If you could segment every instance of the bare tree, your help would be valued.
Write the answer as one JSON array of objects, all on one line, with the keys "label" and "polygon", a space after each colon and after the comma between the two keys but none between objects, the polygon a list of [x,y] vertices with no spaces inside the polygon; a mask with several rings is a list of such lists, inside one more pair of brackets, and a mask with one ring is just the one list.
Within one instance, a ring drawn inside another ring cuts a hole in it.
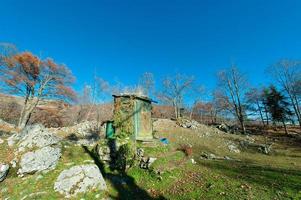
[{"label": "bare tree", "polygon": [[155,83],[154,76],[153,74],[149,72],[145,72],[142,76],[139,81],[139,85],[141,86],[143,90],[145,95],[149,96],[153,95],[155,91],[154,90]]},{"label": "bare tree", "polygon": [[82,121],[87,121],[89,118],[90,113],[94,106],[94,102],[95,98],[94,93],[94,88],[91,87],[93,86],[86,84],[84,84],[82,91],[77,94],[77,100],[78,110],[75,121],[78,123],[79,123]]},{"label": "bare tree", "polygon": [[112,88],[108,82],[101,78],[95,75],[94,76],[93,82],[90,86],[90,84],[85,84],[82,90],[78,95],[77,103],[78,105],[78,110],[76,118],[76,120],[78,123],[82,121],[87,121],[91,119],[91,116],[96,117],[97,121],[99,121],[100,117],[104,114],[102,108],[104,107],[100,104],[102,104],[106,101],[108,94],[112,94],[110,93],[112,89]]},{"label": "bare tree", "polygon": [[171,77],[166,77],[163,81],[163,87],[162,91],[158,93],[158,99],[165,103],[170,104],[174,107],[174,110],[176,119],[180,118],[180,110],[183,106],[184,97],[188,94],[192,87],[194,82],[194,77],[180,74],[176,74],[175,76]]},{"label": "bare tree", "polygon": [[300,104],[301,100],[300,89],[300,85],[299,87],[301,80],[301,61],[287,60],[282,60],[268,68],[268,72],[273,76],[280,86],[286,93],[289,99],[292,106],[297,119],[301,129],[301,111]]},{"label": "bare tree", "polygon": [[192,86],[192,89],[189,91],[191,91],[189,95],[192,103],[191,104],[189,107],[190,107],[190,110],[189,119],[192,120],[193,115],[197,108],[199,103],[203,100],[205,99],[202,99],[206,91],[204,86],[202,85],[198,85],[196,86]]},{"label": "bare tree", "polygon": [[214,117],[213,118],[213,123],[217,123],[217,119],[218,117],[225,120],[227,117],[229,112],[232,112],[230,104],[229,99],[224,93],[222,90],[216,89],[218,90],[214,90],[212,94],[212,112]]},{"label": "bare tree", "polygon": [[58,64],[49,58],[42,60],[30,52],[25,52],[10,54],[6,54],[7,51],[3,52],[0,52],[0,79],[3,84],[4,90],[9,93],[24,97],[24,106],[23,106],[18,124],[19,129],[25,127],[28,122],[33,111],[39,103],[42,98],[70,100],[74,99],[75,94],[71,86],[74,80],[74,78],[70,70],[64,65]]},{"label": "bare tree", "polygon": [[243,102],[245,90],[246,90],[246,80],[245,78],[234,65],[230,69],[223,71],[219,72],[218,76],[219,82],[219,87],[223,90],[226,97],[228,98],[234,112],[233,112],[237,119],[239,123],[244,134],[246,133],[245,122],[245,111]]},{"label": "bare tree", "polygon": [[248,104],[248,110],[254,113],[254,115],[260,116],[261,121],[264,126],[267,125],[268,125],[268,119],[269,121],[267,109],[266,107],[264,95],[264,91],[257,88],[250,88],[246,94],[246,100]]}]

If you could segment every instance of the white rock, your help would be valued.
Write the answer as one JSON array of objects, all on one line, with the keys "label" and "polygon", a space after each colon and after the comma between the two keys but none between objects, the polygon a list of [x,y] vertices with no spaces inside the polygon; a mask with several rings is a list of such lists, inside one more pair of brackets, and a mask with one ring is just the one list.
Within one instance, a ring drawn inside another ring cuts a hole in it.
[{"label": "white rock", "polygon": [[148,164],[149,168],[157,159],[158,158],[154,158],[150,157],[148,161],[149,165]]},{"label": "white rock", "polygon": [[236,153],[240,153],[240,149],[233,143],[228,143],[228,145],[227,145],[230,152]]},{"label": "white rock", "polygon": [[29,152],[25,154],[21,157],[20,164],[20,169],[18,170],[18,174],[22,176],[24,174],[29,173],[33,173],[41,171],[54,169],[61,155],[61,149],[57,147],[53,147],[47,146],[33,152]]},{"label": "white rock", "polygon": [[39,125],[34,125],[26,127],[21,133],[21,137],[19,142],[18,143],[19,150],[20,152],[25,150],[26,148],[39,147],[43,147],[59,143],[60,139],[52,134],[52,133],[46,130],[44,126],[37,124]]},{"label": "white rock", "polygon": [[106,190],[107,188],[106,184],[102,175],[98,168],[95,164],[91,164],[89,165],[85,165],[75,166],[69,169],[63,171],[58,177],[54,185],[54,190],[67,197],[75,196],[78,193],[83,193],[88,191],[89,190],[93,189],[102,190]]},{"label": "white rock", "polygon": [[17,159],[15,159],[17,158],[13,159],[10,163],[12,167],[12,168],[16,168],[17,164]]},{"label": "white rock", "polygon": [[0,182],[2,182],[6,177],[8,173],[9,169],[9,165],[7,164],[0,164]]}]

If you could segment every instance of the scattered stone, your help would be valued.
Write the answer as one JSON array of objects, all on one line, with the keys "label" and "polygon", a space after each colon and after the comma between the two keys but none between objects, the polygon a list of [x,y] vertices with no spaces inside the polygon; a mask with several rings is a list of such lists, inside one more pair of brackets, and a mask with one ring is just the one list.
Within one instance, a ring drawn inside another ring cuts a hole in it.
[{"label": "scattered stone", "polygon": [[24,174],[38,172],[46,170],[50,170],[54,169],[61,155],[61,149],[57,147],[53,147],[47,146],[49,147],[44,147],[33,152],[28,152],[21,157],[20,164],[20,168],[17,173],[21,176]]},{"label": "scattered stone", "polygon": [[154,158],[150,157],[148,161],[148,167],[150,167],[157,159],[158,158]]},{"label": "scattered stone", "polygon": [[201,155],[201,159],[206,159],[211,160],[219,158],[215,155],[215,154],[203,152]]},{"label": "scattered stone", "polygon": [[12,167],[12,168],[16,168],[17,166],[17,159],[15,158],[11,161],[10,162],[10,163]]},{"label": "scattered stone", "polygon": [[70,197],[75,195],[78,193],[82,193],[86,192],[91,189],[104,190],[108,189],[107,188],[106,184],[103,177],[98,168],[95,164],[89,164],[91,165],[87,165],[75,166],[69,169],[63,171],[58,177],[54,185],[54,190],[67,197]]},{"label": "scattered stone", "polygon": [[0,144],[4,143],[4,139],[3,141],[0,137]]},{"label": "scattered stone", "polygon": [[218,125],[215,127],[222,131],[228,133],[230,130],[229,126],[225,124],[222,124]]},{"label": "scattered stone", "polygon": [[258,151],[262,153],[267,155],[271,152],[273,143],[262,144],[258,144],[253,142],[247,141],[249,140],[243,140],[245,141],[240,141],[240,146],[245,149],[253,149]]},{"label": "scattered stone", "polygon": [[222,124],[216,126],[216,128],[220,130],[221,131],[226,132],[224,133],[229,133],[233,134],[241,132],[240,131],[239,127],[236,125],[232,125],[232,126],[225,124],[222,123]]},{"label": "scattered stone", "polygon": [[191,160],[192,164],[196,164],[196,161],[192,158]]},{"label": "scattered stone", "polygon": [[0,182],[2,182],[6,177],[8,173],[9,169],[9,165],[7,164],[0,164]]},{"label": "scattered stone", "polygon": [[137,158],[140,159],[144,157],[144,149],[140,148],[139,149],[138,147],[137,151],[136,155],[137,153]]},{"label": "scattered stone", "polygon": [[241,160],[234,159],[227,156],[221,157],[223,156],[218,156],[214,154],[205,152],[202,152],[201,157],[201,159],[208,160],[228,160],[239,161]]},{"label": "scattered stone", "polygon": [[197,129],[200,127],[200,123],[194,120],[190,120],[185,118],[179,118],[177,121],[177,123],[180,127],[192,129],[196,130]]},{"label": "scattered stone", "polygon": [[228,142],[227,145],[228,148],[230,152],[235,153],[240,153],[240,150],[237,146],[237,145],[232,142]]},{"label": "scattered stone", "polygon": [[149,169],[152,164],[158,159],[156,158],[148,157],[144,157],[142,158],[141,158],[139,166],[141,167],[139,168],[145,169]]}]

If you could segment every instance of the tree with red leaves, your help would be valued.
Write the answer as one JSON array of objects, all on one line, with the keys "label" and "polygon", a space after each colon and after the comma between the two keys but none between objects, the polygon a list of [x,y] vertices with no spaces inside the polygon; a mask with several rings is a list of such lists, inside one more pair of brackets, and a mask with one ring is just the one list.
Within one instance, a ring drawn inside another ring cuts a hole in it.
[{"label": "tree with red leaves", "polygon": [[55,63],[50,57],[43,60],[29,52],[18,52],[13,45],[1,44],[0,53],[0,79],[2,83],[2,90],[8,93],[24,97],[24,105],[19,119],[18,126],[21,129],[25,127],[29,120],[31,115],[41,99],[58,99],[68,101],[75,99],[75,93],[71,86],[75,79],[68,67],[64,65]]}]

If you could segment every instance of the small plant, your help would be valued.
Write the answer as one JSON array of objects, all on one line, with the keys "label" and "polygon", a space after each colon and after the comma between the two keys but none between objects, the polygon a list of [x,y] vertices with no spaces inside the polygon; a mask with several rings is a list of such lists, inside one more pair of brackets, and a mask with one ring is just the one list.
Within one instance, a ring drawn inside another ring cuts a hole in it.
[{"label": "small plant", "polygon": [[186,156],[189,157],[192,155],[193,151],[191,146],[189,145],[188,145],[184,144],[186,145],[182,145],[176,150],[181,151],[184,153],[185,153]]}]

